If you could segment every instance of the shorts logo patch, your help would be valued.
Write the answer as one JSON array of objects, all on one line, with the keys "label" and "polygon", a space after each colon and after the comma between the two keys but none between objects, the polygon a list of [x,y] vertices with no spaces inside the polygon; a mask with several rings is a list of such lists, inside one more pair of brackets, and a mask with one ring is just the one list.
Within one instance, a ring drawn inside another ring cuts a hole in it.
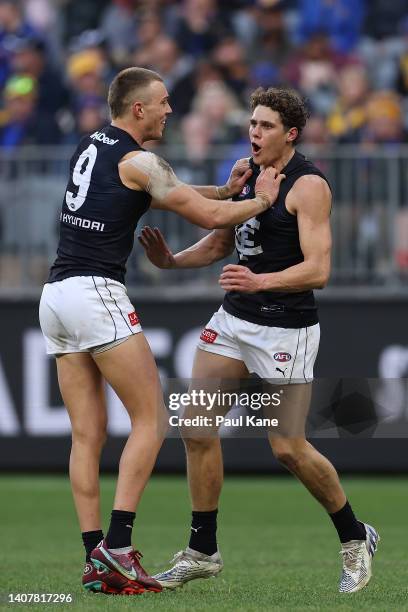
[{"label": "shorts logo patch", "polygon": [[201,340],[207,343],[214,343],[218,335],[218,333],[208,328],[205,328],[202,332],[200,336]]},{"label": "shorts logo patch", "polygon": [[275,360],[282,363],[283,362],[287,362],[291,360],[293,358],[292,357],[289,353],[285,352],[278,352],[274,354],[274,360]]},{"label": "shorts logo patch", "polygon": [[243,188],[240,194],[240,197],[244,197],[248,195],[250,191],[250,187],[247,183]]},{"label": "shorts logo patch", "polygon": [[137,313],[134,311],[130,313],[129,312],[128,316],[130,323],[131,326],[134,326],[140,323]]}]

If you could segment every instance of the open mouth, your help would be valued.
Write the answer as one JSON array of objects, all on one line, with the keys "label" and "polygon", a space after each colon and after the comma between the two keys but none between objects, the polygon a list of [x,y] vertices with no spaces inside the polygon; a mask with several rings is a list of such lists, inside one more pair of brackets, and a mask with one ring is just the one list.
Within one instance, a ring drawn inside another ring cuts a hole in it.
[{"label": "open mouth", "polygon": [[259,145],[253,142],[251,143],[252,149],[252,151],[254,155],[258,154],[260,152],[261,148]]}]

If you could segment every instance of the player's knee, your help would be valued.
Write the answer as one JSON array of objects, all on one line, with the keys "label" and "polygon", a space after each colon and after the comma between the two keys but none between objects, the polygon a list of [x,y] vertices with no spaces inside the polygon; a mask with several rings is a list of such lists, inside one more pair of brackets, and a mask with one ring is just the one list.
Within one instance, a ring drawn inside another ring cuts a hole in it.
[{"label": "player's knee", "polygon": [[187,453],[202,453],[212,449],[219,443],[217,438],[201,437],[190,437],[182,432],[182,436],[185,447]]},{"label": "player's knee", "polygon": [[105,422],[97,425],[93,423],[85,426],[77,427],[73,427],[72,432],[72,440],[74,444],[79,444],[97,449],[101,449],[105,444],[107,437],[107,428]]},{"label": "player's knee", "polygon": [[306,445],[295,443],[289,440],[277,440],[271,443],[273,453],[276,459],[283,465],[292,472],[297,472],[305,457],[306,449]]}]

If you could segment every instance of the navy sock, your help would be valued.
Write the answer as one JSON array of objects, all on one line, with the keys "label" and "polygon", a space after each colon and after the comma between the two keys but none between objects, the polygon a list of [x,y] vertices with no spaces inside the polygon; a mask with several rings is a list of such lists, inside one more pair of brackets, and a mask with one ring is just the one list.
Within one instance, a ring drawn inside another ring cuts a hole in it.
[{"label": "navy sock", "polygon": [[334,513],[329,515],[337,531],[341,544],[352,540],[366,540],[366,531],[363,523],[357,520],[351,507],[347,500],[346,503],[342,509]]},{"label": "navy sock", "polygon": [[90,554],[103,539],[103,534],[102,530],[96,530],[94,531],[82,532],[82,538],[86,553],[86,561],[89,562],[90,560]]},{"label": "navy sock", "polygon": [[189,544],[190,548],[207,555],[212,555],[218,550],[216,537],[217,525],[217,517],[218,509],[206,512],[194,511],[192,513],[191,534]]},{"label": "navy sock", "polygon": [[135,513],[121,510],[113,510],[111,514],[111,520],[108,533],[107,532],[106,540],[107,546],[111,549],[127,547],[131,546],[133,524],[135,517]]}]

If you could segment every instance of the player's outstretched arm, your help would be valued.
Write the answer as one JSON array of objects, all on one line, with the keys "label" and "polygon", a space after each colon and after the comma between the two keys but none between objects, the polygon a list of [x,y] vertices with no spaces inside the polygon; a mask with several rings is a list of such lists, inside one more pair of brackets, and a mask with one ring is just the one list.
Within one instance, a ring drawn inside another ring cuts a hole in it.
[{"label": "player's outstretched arm", "polygon": [[240,223],[267,210],[275,201],[279,191],[279,186],[285,175],[277,175],[275,168],[268,168],[260,173],[255,186],[255,198],[234,203],[222,202],[205,198],[188,186],[180,182],[169,165],[162,159],[153,153],[141,152],[128,157],[118,165],[121,179],[126,186],[138,190],[144,190],[151,194],[154,200],[153,207],[175,212],[189,221],[205,229],[213,229],[230,227]]},{"label": "player's outstretched arm", "polygon": [[176,254],[173,254],[159,229],[146,226],[142,230],[141,234],[138,238],[144,249],[148,258],[153,264],[162,269],[187,268],[195,268],[207,266],[228,256],[234,250],[234,232],[232,228],[215,230],[196,243],[184,250]]},{"label": "player's outstretched arm", "polygon": [[280,272],[261,274],[255,274],[243,266],[229,265],[225,266],[219,280],[220,285],[227,291],[233,290],[252,293],[261,291],[298,292],[312,289],[323,288],[328,282],[330,271],[331,235],[329,219],[331,204],[331,192],[326,182],[316,174],[300,177],[287,196],[286,203],[289,212],[297,215],[300,244],[305,261]]}]

